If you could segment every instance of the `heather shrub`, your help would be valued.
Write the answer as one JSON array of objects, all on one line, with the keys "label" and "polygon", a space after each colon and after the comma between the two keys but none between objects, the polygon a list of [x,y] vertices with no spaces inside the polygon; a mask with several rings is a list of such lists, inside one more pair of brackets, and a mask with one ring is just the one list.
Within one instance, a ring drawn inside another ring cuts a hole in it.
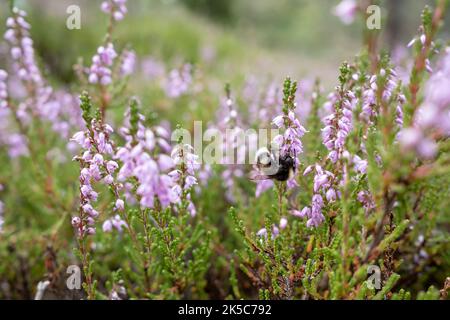
[{"label": "heather shrub", "polygon": [[[407,47],[410,55],[401,60],[378,46],[379,31],[364,28],[364,46],[352,61],[342,62],[333,90],[327,91],[320,80],[304,81],[286,77],[282,83],[270,78],[251,80],[240,86],[209,74],[208,65],[214,64],[214,53],[204,51],[202,58],[189,51],[186,61],[169,63],[138,54],[115,29],[128,14],[126,0],[103,1],[100,9],[107,18],[106,33],[89,59],[73,61],[73,72],[68,72],[65,59],[46,70],[44,60],[38,56],[26,12],[12,5],[4,36],[5,50],[0,52],[0,297],[11,299],[321,299],[447,299],[450,284],[449,228],[450,170],[450,48],[441,33],[448,1],[440,0],[423,10],[419,31]],[[347,24],[366,14],[369,3],[343,0],[333,12]],[[200,11],[219,10],[203,1],[186,1]],[[243,130],[269,129],[269,135],[249,135],[240,140]],[[144,97],[136,97],[133,89],[146,86]],[[197,136],[198,120],[207,134]],[[187,48],[198,42],[194,36],[186,41]],[[225,42],[221,55],[230,53]],[[65,54],[63,46],[55,54]]]}]

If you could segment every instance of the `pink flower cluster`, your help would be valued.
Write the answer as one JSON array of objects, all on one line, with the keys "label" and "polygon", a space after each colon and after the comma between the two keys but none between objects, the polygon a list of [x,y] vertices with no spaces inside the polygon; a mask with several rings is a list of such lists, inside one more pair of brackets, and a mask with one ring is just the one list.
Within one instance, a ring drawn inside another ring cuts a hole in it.
[{"label": "pink flower cluster", "polygon": [[121,61],[120,72],[122,76],[127,76],[133,73],[135,69],[136,61],[136,55],[134,51],[130,50],[125,50],[122,54]]},{"label": "pink flower cluster", "polygon": [[[278,225],[272,225],[271,235],[272,239],[275,239],[280,233],[280,231],[286,229],[286,228],[288,225],[288,221],[286,218],[282,217]],[[259,237],[267,239],[268,233],[267,229],[266,228],[262,228],[255,234]]]},{"label": "pink flower cluster", "polygon": [[[427,41],[427,37],[423,32],[420,36],[413,39],[408,43],[407,47],[410,48],[416,45],[420,46],[420,50],[425,50],[425,46]],[[433,69],[432,69],[430,60],[427,57],[425,60],[425,67],[428,72],[431,73],[433,72]],[[433,42],[432,41],[431,45],[433,48],[435,46]]]},{"label": "pink flower cluster", "polygon": [[355,19],[358,9],[358,5],[356,0],[342,0],[334,9],[333,11],[334,15],[338,17],[344,24],[348,25],[352,23]]},{"label": "pink flower cluster", "polygon": [[77,229],[80,236],[95,234],[95,223],[96,219],[99,215],[98,211],[94,209],[92,203],[97,201],[98,194],[93,187],[93,182],[102,182],[107,185],[111,186],[116,198],[114,208],[115,211],[124,211],[124,202],[120,197],[118,191],[122,188],[120,184],[115,183],[115,172],[120,168],[116,161],[106,159],[106,157],[111,157],[114,153],[113,145],[109,137],[113,132],[112,127],[106,124],[102,124],[95,120],[92,120],[91,127],[84,131],[77,132],[72,139],[82,147],[84,151],[82,155],[73,158],[80,162],[81,168],[79,179],[80,183],[80,216],[72,217],[72,225]]},{"label": "pink flower cluster", "polygon": [[[222,163],[226,164],[226,168],[221,175],[226,192],[225,196],[229,202],[235,203],[236,201],[235,193],[236,193],[235,179],[244,176],[244,168],[241,164],[245,162],[246,148],[244,144],[240,143],[238,137],[241,132],[242,122],[234,101],[231,97],[227,97],[222,103],[217,113],[217,117],[219,121],[218,128],[224,136],[223,147],[223,152],[224,156]],[[233,150],[231,154],[227,151]]]},{"label": "pink flower cluster", "polygon": [[11,133],[10,128],[11,126],[9,116],[11,115],[11,111],[8,107],[9,102],[8,99],[9,98],[8,94],[7,81],[8,75],[6,71],[0,69],[0,145],[4,145],[7,146],[9,155],[12,158],[16,158],[20,156],[28,155],[28,150],[27,141],[26,137],[21,134],[15,133]]},{"label": "pink flower cluster", "polygon": [[190,197],[190,192],[194,185],[197,185],[197,180],[194,175],[197,169],[199,169],[198,156],[193,153],[193,147],[187,144],[176,146],[172,152],[171,156],[177,168],[169,173],[170,178],[171,177],[174,184],[173,189],[178,197],[178,202],[186,201],[186,208],[193,218],[196,214],[196,209]]},{"label": "pink flower cluster", "polygon": [[119,21],[123,19],[127,12],[127,9],[126,4],[127,0],[108,0],[101,3],[101,10],[106,13],[111,15],[112,17],[115,21]]},{"label": "pink flower cluster", "polygon": [[181,70],[177,69],[173,69],[169,74],[166,80],[165,86],[164,87],[166,94],[169,98],[177,98],[181,96],[187,92],[193,80],[192,77],[192,66],[189,64],[184,64]]},{"label": "pink flower cluster", "polygon": [[[364,89],[362,96],[362,111],[361,116],[366,122],[372,123],[375,117],[377,117],[379,112],[376,107],[377,105],[377,92],[382,89],[382,98],[384,102],[388,103],[391,99],[395,98],[397,104],[395,121],[400,128],[403,124],[403,106],[406,101],[405,96],[401,93],[394,97],[394,92],[400,84],[398,78],[396,71],[393,69],[381,69],[379,75],[374,75],[370,77],[368,87]],[[378,88],[377,80],[380,78],[385,78],[385,86],[382,88]]]},{"label": "pink flower cluster", "polygon": [[0,109],[1,109],[7,108],[8,104],[8,96],[7,87],[6,83],[8,75],[7,72],[1,69],[0,70]]},{"label": "pink flower cluster", "polygon": [[299,163],[298,157],[303,151],[303,145],[301,139],[307,131],[300,123],[295,114],[293,110],[289,110],[287,113],[278,116],[273,119],[272,123],[278,128],[284,128],[285,130],[283,135],[278,135],[274,138],[274,142],[280,147],[280,156],[290,155],[294,159],[295,167],[297,167]]},{"label": "pink flower cluster", "polygon": [[7,27],[4,37],[11,47],[10,54],[13,60],[13,67],[16,71],[20,79],[29,83],[33,83],[37,87],[41,86],[43,80],[39,69],[36,63],[34,53],[33,42],[29,35],[30,25],[25,19],[27,13],[14,7],[13,12],[13,16],[8,18],[6,23]]},{"label": "pink flower cluster", "polygon": [[[102,230],[105,232],[112,232],[115,228],[118,232],[122,232],[122,228],[127,227],[127,225],[125,221],[121,219],[120,215],[115,215],[114,217],[109,219],[105,220],[102,226]],[[122,207],[125,205],[121,202],[124,200],[119,200],[119,204],[116,204],[116,207]]]},{"label": "pink flower cluster", "polygon": [[113,64],[114,60],[117,56],[117,54],[112,43],[109,43],[105,46],[100,46],[97,50],[97,54],[93,56],[92,60],[92,64],[89,70],[89,82],[94,84],[99,83],[104,86],[109,85],[112,81],[112,74],[111,67]]},{"label": "pink flower cluster", "polygon": [[344,149],[345,142],[352,128],[352,124],[353,110],[356,103],[356,98],[352,92],[348,91],[342,98],[342,106],[340,107],[335,106],[335,111],[330,115],[324,118],[325,127],[322,130],[322,135],[323,143],[329,151],[328,158],[334,163],[341,159],[345,148]]},{"label": "pink flower cluster", "polygon": [[[132,195],[129,191],[133,189],[133,184],[136,179],[138,183],[137,190],[138,200],[142,208],[154,208],[156,204],[156,199],[164,208],[177,201],[178,197],[176,193],[172,188],[173,184],[172,178],[166,173],[175,166],[172,158],[166,154],[171,153],[171,147],[167,140],[170,137],[168,132],[162,127],[157,127],[154,131],[144,126],[143,121],[146,119],[140,114],[137,131],[135,135],[132,134],[129,126],[125,126],[120,130],[126,141],[125,145],[119,148],[115,157],[123,163],[118,174],[119,181],[123,182],[128,193],[127,200],[133,201]],[[158,154],[158,148],[162,151]]]},{"label": "pink flower cluster", "polygon": [[307,227],[317,227],[324,221],[324,217],[322,213],[322,209],[324,205],[322,194],[325,195],[326,200],[330,203],[335,202],[338,196],[338,191],[337,193],[333,186],[335,183],[335,175],[329,171],[323,170],[320,165],[316,164],[316,165],[307,167],[303,174],[305,176],[309,174],[314,170],[315,172],[314,179],[312,203],[311,207],[304,207],[301,211],[295,210],[291,211],[292,215],[302,218],[308,218],[307,223]]},{"label": "pink flower cluster", "polygon": [[442,136],[450,137],[450,91],[447,89],[450,88],[450,49],[447,49],[446,53],[440,62],[438,70],[429,79],[425,89],[425,97],[423,103],[415,115],[413,126],[402,130],[399,134],[399,141],[402,147],[407,150],[414,150],[422,159],[430,159],[436,156],[438,148],[436,143],[430,135],[434,132]]},{"label": "pink flower cluster", "polygon": [[[26,13],[15,8],[12,16],[7,19],[7,28],[4,37],[9,45],[13,71],[10,82],[19,79],[21,83],[15,86],[26,90],[27,98],[20,102],[14,110],[14,116],[20,123],[20,125],[26,127],[31,121],[31,117],[36,117],[51,123],[51,128],[65,139],[67,139],[71,127],[81,128],[81,116],[78,104],[67,101],[74,100],[72,96],[64,92],[54,92],[50,86],[46,85],[45,80],[42,76],[36,62],[32,39],[30,37],[30,25],[25,21]],[[26,141],[26,137],[19,134],[10,133],[6,144],[10,145],[10,156],[14,157],[27,154]],[[0,74],[0,107],[6,106],[8,95],[6,81],[7,73],[2,71]],[[17,97],[22,97],[24,94],[16,94]],[[10,105],[15,102],[9,101]]]}]

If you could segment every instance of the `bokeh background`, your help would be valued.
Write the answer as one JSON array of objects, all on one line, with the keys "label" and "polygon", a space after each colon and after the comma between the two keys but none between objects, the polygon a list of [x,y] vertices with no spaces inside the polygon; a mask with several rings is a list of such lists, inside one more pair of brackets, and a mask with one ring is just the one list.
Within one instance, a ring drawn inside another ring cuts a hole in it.
[{"label": "bokeh background", "polygon": [[[331,13],[340,0],[128,0],[129,13],[115,27],[113,37],[117,51],[128,47],[137,53],[136,72],[132,74],[122,100],[114,101],[108,114],[108,124],[121,124],[130,96],[135,95],[141,99],[142,112],[148,119],[154,111],[156,121],[169,121],[172,128],[178,123],[189,127],[194,120],[214,121],[224,90],[225,83],[230,83],[243,115],[251,109],[251,96],[262,92],[273,82],[280,86],[287,75],[300,81],[300,100],[304,93],[310,93],[316,78],[320,78],[325,95],[336,85],[339,67],[343,61],[351,61],[363,48],[363,21],[357,20],[352,25],[346,25]],[[39,189],[34,175],[22,170],[36,159],[24,159],[11,161],[6,155],[0,158],[0,175],[11,189],[5,203],[11,214],[6,216],[6,225],[12,240],[0,244],[0,273],[8,274],[9,279],[15,280],[23,265],[30,269],[29,275],[23,272],[26,283],[10,290],[4,290],[3,296],[10,297],[30,298],[35,286],[45,272],[43,260],[55,247],[63,262],[74,258],[69,253],[72,247],[73,230],[69,222],[70,217],[44,205],[48,195],[44,189]],[[17,6],[27,11],[37,56],[46,78],[55,89],[61,88],[77,96],[85,87],[77,81],[74,65],[82,59],[84,66],[90,66],[92,57],[104,38],[109,18],[100,11],[101,0],[14,0]],[[416,0],[381,0],[383,12],[382,46],[398,60],[410,54],[405,45],[416,35],[423,6],[434,1]],[[223,227],[229,204],[224,198],[221,179],[218,175],[208,183],[208,190],[200,201],[200,208],[210,219],[212,225]],[[70,161],[70,157],[60,162],[51,153],[57,187],[65,201],[76,205],[78,198],[78,165]],[[159,82],[173,69],[179,69],[188,64],[193,65],[195,81],[187,94],[173,99],[168,98]],[[66,26],[68,5],[78,5],[81,9],[81,30],[69,30]],[[251,210],[259,214],[246,215],[248,225],[261,226],[262,211],[271,206],[271,198],[267,197]],[[229,234],[222,232],[218,242],[231,252],[238,246]],[[8,1],[0,0],[0,35],[5,31],[5,20],[8,15]],[[8,47],[0,41],[0,68],[8,69]],[[244,177],[242,187],[249,194],[254,194],[254,184]],[[101,256],[106,265],[127,256],[123,252],[115,257]],[[211,278],[227,278],[218,267],[212,271]],[[448,24],[440,38],[449,39]],[[110,243],[118,250],[124,245],[119,241]],[[59,141],[58,146],[62,151],[67,141]],[[223,259],[223,265],[229,264],[228,259]],[[442,283],[440,278],[432,283]],[[221,294],[211,296],[224,298]]]},{"label": "bokeh background", "polygon": [[[300,79],[320,77],[327,86],[333,85],[339,65],[345,60],[351,59],[361,47],[362,35],[362,20],[345,26],[331,11],[340,1],[328,0],[260,0],[256,1],[216,0],[129,0],[128,4],[129,12],[124,21],[118,24],[115,35],[120,45],[132,47],[141,58],[148,56],[174,67],[184,62],[199,65],[210,74],[214,74],[223,81],[244,81],[251,77],[271,76],[278,79],[287,75]],[[38,52],[54,81],[63,84],[70,84],[74,79],[73,66],[79,56],[89,62],[105,32],[108,18],[99,11],[101,0],[16,0],[17,5],[29,11],[33,37]],[[422,0],[383,1],[383,39],[385,47],[393,50],[399,46],[405,46],[416,33],[421,11],[425,4],[433,2]],[[65,25],[66,7],[74,4],[81,7],[81,30],[68,30]],[[0,17],[4,22],[7,12],[7,1],[2,1],[0,8]],[[145,83],[138,90],[145,90]]]}]

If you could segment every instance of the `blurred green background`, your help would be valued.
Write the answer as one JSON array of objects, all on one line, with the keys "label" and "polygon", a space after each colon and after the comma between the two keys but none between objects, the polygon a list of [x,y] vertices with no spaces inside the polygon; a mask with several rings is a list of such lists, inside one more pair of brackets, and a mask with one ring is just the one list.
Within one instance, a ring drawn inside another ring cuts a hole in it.
[{"label": "blurred green background", "polygon": [[[259,76],[268,75],[278,78],[288,75],[297,78],[322,78],[325,84],[333,85],[339,65],[345,60],[350,60],[360,50],[362,38],[362,21],[357,21],[348,27],[332,14],[333,7],[338,4],[339,0],[243,0],[128,0],[129,15],[117,26],[115,37],[123,47],[128,45],[136,50],[139,56],[152,56],[166,63],[188,62],[205,65],[207,60],[213,60],[206,68],[225,82],[235,78],[244,78],[249,75]],[[104,36],[108,17],[99,11],[101,0],[16,0],[16,5],[29,11],[32,33],[38,52],[49,72],[58,82],[69,83],[74,79],[72,68],[79,55],[88,61]],[[423,6],[433,1],[386,0],[382,2],[383,14],[383,38],[386,46],[405,45],[415,35]],[[67,7],[74,4],[81,7],[81,30],[68,30],[65,25]],[[6,1],[1,2],[0,15],[3,22],[8,11]],[[0,30],[4,31],[4,23]]]}]

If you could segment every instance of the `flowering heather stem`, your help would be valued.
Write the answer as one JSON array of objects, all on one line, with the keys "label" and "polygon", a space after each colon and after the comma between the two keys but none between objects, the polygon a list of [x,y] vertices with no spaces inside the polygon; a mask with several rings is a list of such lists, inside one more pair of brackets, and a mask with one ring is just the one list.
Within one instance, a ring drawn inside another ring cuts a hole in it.
[{"label": "flowering heather stem", "polygon": [[421,47],[418,54],[415,59],[410,78],[409,90],[410,94],[409,101],[409,111],[406,118],[406,126],[410,125],[414,118],[415,113],[418,107],[420,102],[417,97],[420,88],[424,73],[426,70],[429,57],[434,45],[434,39],[443,21],[448,4],[448,0],[437,0],[437,5],[433,15],[432,15],[427,6],[422,15],[423,23],[422,28],[423,34],[421,38],[417,43]]}]

